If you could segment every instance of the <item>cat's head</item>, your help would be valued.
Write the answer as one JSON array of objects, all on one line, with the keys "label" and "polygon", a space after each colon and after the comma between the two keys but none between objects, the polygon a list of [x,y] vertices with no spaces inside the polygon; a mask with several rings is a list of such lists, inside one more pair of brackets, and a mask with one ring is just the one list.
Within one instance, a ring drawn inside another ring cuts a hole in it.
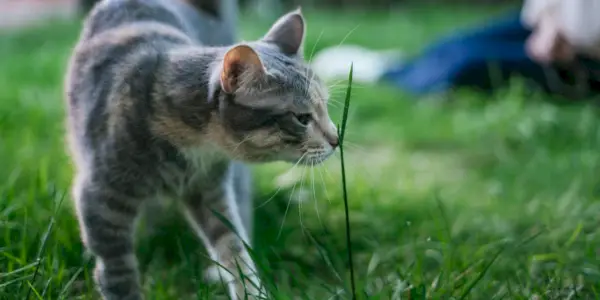
[{"label": "cat's head", "polygon": [[261,40],[234,45],[224,54],[212,76],[213,90],[218,95],[220,119],[223,125],[223,137],[219,138],[220,146],[237,158],[248,161],[273,161],[280,160],[310,164],[316,164],[322,162],[334,152],[339,142],[337,130],[328,114],[327,103],[329,97],[326,85],[315,75],[303,58],[303,45],[306,23],[299,9],[281,17]]}]

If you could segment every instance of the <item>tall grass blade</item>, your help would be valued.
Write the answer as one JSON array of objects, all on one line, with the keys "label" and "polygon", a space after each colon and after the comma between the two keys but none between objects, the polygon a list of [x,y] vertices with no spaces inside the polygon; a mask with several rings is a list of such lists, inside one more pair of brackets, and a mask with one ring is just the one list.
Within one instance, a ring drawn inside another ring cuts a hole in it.
[{"label": "tall grass blade", "polygon": [[485,266],[478,276],[472,281],[464,291],[459,299],[461,300],[466,299],[469,294],[473,288],[477,285],[489,270],[490,268],[501,254],[503,253],[507,246],[503,246],[500,250],[498,250],[495,254]]},{"label": "tall grass blade", "polygon": [[[32,280],[27,282],[31,286],[27,293],[26,299],[28,300],[30,298],[32,289],[31,282],[35,283],[35,281],[38,275],[40,266],[43,260],[43,255],[46,249],[46,246],[52,232],[55,222],[55,218],[61,207],[64,199],[66,195],[63,193],[57,206],[53,213],[47,229],[43,237],[41,245],[37,255],[36,263],[37,263],[36,267],[33,274]],[[38,292],[34,290],[36,293]]]},{"label": "tall grass blade", "polygon": [[341,122],[341,126],[339,126],[339,141],[340,157],[342,181],[343,195],[344,205],[345,211],[346,239],[348,254],[352,295],[352,299],[356,299],[356,288],[354,272],[350,225],[347,189],[344,154],[344,140],[351,94],[352,89],[353,67],[353,63],[350,68],[348,85],[344,104],[344,108]]}]

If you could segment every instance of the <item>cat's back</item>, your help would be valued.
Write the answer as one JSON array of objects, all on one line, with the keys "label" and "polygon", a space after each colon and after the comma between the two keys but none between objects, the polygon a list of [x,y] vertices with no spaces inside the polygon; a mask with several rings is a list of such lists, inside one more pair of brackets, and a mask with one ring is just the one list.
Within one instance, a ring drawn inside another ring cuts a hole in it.
[{"label": "cat's back", "polygon": [[[171,48],[183,45],[197,45],[212,46],[233,44],[235,37],[235,22],[237,7],[235,0],[105,0],[98,3],[86,19],[77,44],[72,54],[65,82],[69,106],[77,105],[77,96],[82,93],[91,93],[95,96],[107,96],[99,90],[94,93],[89,89],[106,87],[107,82],[127,76],[128,67],[136,66],[144,59],[147,66],[152,64],[151,60],[156,60],[158,56]],[[197,9],[202,4],[212,4],[218,15]]]},{"label": "cat's back", "polygon": [[[86,18],[79,40],[72,53],[65,80],[65,89],[67,102],[69,138],[75,153],[86,153],[97,152],[106,149],[107,154],[111,152],[107,145],[113,144],[112,148],[123,149],[123,145],[128,145],[131,151],[143,150],[146,141],[152,139],[146,120],[153,112],[151,100],[160,64],[165,61],[165,53],[174,48],[198,45],[216,45],[233,43],[234,31],[231,19],[235,0],[105,0],[98,3]],[[213,4],[219,15],[215,15],[197,10],[198,4]],[[136,141],[138,149],[133,149],[132,141]],[[217,34],[221,38],[215,38],[210,32]]]},{"label": "cat's back", "polygon": [[[193,40],[198,43],[211,46],[229,45],[234,43],[236,38],[237,4],[236,0],[103,0],[92,11],[86,21],[82,35],[82,39],[89,38],[107,30],[134,23],[147,22],[153,22],[172,27],[180,31]],[[211,7],[208,11],[203,9]]]},{"label": "cat's back", "polygon": [[79,40],[72,53],[65,80],[65,89],[67,104],[69,137],[72,153],[77,157],[82,157],[77,161],[90,161],[91,157],[103,156],[102,151],[113,154],[117,148],[131,152],[138,151],[150,137],[145,120],[151,113],[150,97],[155,81],[155,75],[161,61],[161,55],[173,47],[195,43],[187,34],[180,17],[166,4],[169,0],[104,0],[94,8],[86,19]]},{"label": "cat's back", "polygon": [[155,23],[156,25],[171,26],[180,30],[184,30],[183,22],[173,8],[175,3],[181,0],[170,1],[168,0],[105,0],[99,2],[92,10],[89,14],[84,23],[84,27],[82,31],[81,40],[86,40],[94,37],[108,30],[112,30],[132,25],[136,23],[145,22]]}]

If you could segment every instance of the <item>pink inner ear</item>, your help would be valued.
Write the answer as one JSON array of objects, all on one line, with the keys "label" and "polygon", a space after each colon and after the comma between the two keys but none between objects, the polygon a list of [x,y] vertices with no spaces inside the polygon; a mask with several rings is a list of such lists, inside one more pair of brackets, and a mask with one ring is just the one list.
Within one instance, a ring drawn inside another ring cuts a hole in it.
[{"label": "pink inner ear", "polygon": [[231,94],[235,92],[235,78],[230,77],[224,72],[221,73],[220,79],[221,87],[225,93]]},{"label": "pink inner ear", "polygon": [[260,60],[257,53],[250,47],[246,45],[238,45],[228,51],[225,55],[223,61],[223,69],[220,77],[222,89],[227,93],[233,93],[238,89],[239,77],[245,71],[259,72],[263,70],[262,62]]}]

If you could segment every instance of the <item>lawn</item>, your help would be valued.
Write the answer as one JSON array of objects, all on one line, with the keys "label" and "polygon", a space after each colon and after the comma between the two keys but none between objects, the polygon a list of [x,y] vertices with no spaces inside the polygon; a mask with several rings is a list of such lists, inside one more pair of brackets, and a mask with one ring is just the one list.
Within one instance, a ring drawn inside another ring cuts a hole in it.
[{"label": "lawn", "polygon": [[[509,87],[491,96],[468,91],[455,92],[451,102],[417,99],[386,86],[355,85],[349,115],[346,149],[349,204],[358,299],[449,299],[597,299],[600,292],[600,164],[600,121],[596,106],[587,103],[557,104],[541,94],[529,93],[517,79]],[[55,23],[19,32],[7,32],[0,34],[0,299],[94,299],[90,277],[93,263],[84,253],[68,196],[72,169],[65,153],[62,88],[63,71],[71,48],[78,34],[79,22]],[[277,163],[256,167],[256,251],[264,278],[275,299],[350,299],[349,278],[339,158],[332,159],[321,168],[311,169]],[[377,48],[397,47],[413,53],[440,34],[485,18],[497,10],[488,8],[428,6],[387,13],[331,12],[308,11],[307,51],[346,42]],[[148,299],[221,299],[222,289],[203,285],[201,272],[207,261],[204,249],[188,228],[174,217],[174,222],[163,222],[154,229],[141,228],[138,249]],[[257,38],[268,26],[268,22],[246,17],[242,23],[244,39]],[[341,106],[332,100],[332,115],[339,121]],[[333,94],[341,103],[344,89],[338,86]]]}]

